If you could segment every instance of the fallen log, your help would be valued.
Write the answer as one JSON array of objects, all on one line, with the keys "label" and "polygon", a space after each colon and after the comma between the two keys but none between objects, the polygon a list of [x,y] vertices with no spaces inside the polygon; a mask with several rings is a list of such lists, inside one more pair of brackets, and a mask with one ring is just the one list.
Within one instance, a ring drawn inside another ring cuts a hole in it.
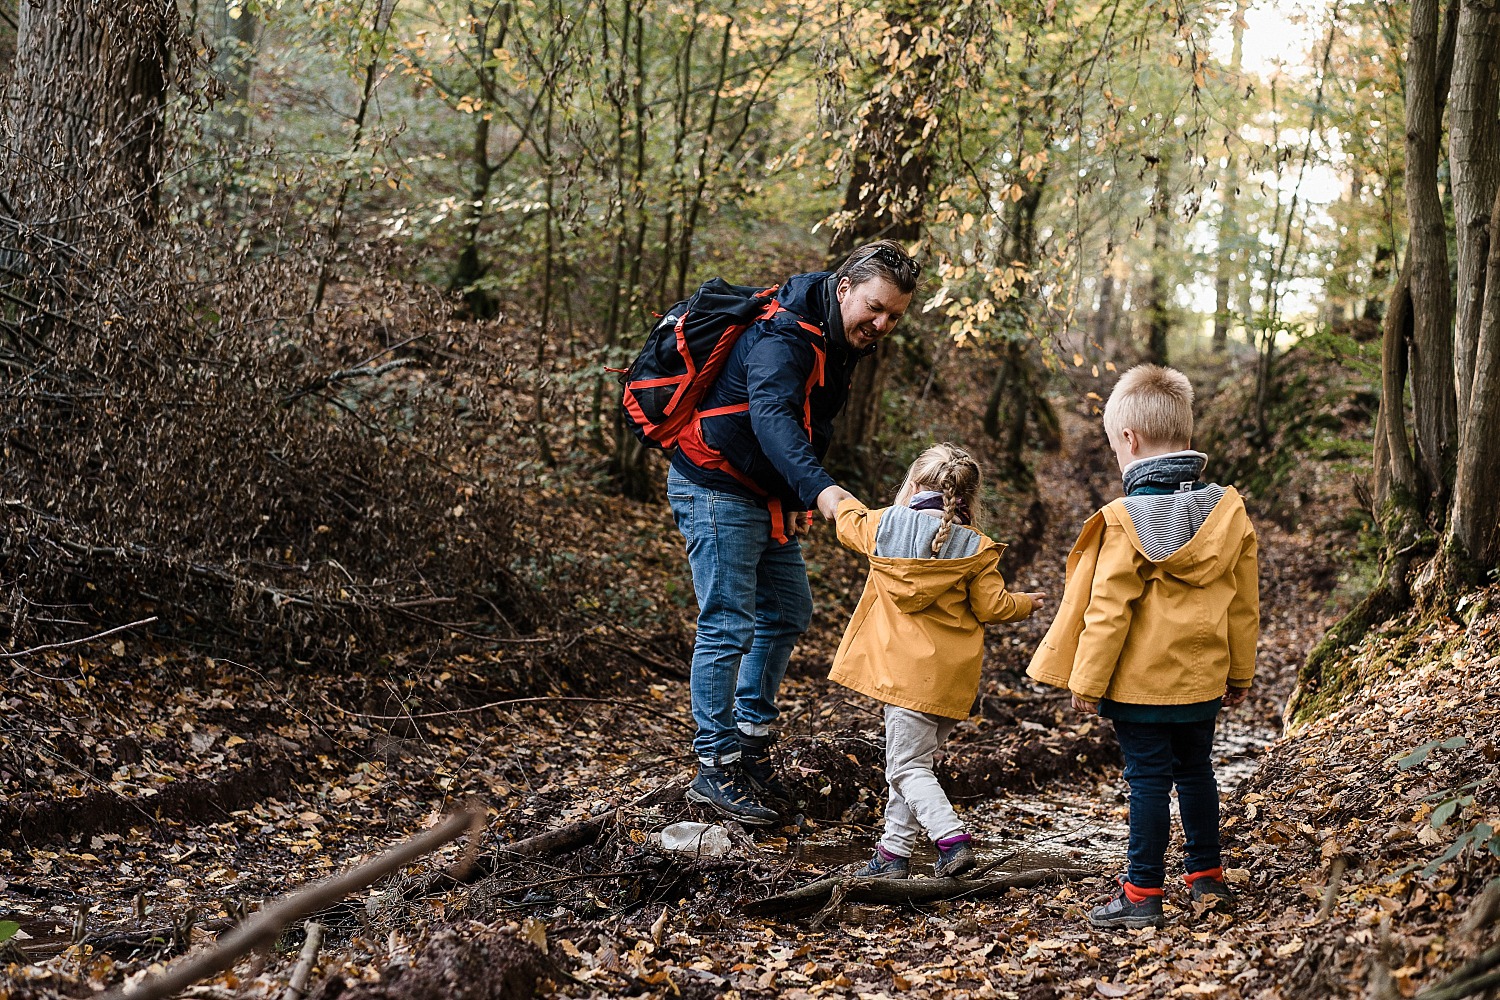
[{"label": "fallen log", "polygon": [[[622,807],[612,807],[573,823],[514,842],[496,842],[492,850],[481,856],[461,874],[443,873],[409,888],[402,896],[407,902],[478,882],[495,875],[503,864],[529,859],[547,857],[582,847],[595,841],[606,827],[621,821]],[[672,782],[647,793],[629,804],[633,808],[660,804],[680,799],[686,786],[683,782]]]},{"label": "fallen log", "polygon": [[333,877],[312,884],[287,895],[261,909],[203,951],[190,954],[158,974],[130,987],[123,984],[102,995],[101,1000],[162,1000],[207,977],[232,967],[239,959],[253,950],[271,946],[287,924],[331,905],[425,855],[481,824],[484,812],[471,807],[452,814],[433,827],[389,849],[384,854]]},{"label": "fallen log", "polygon": [[950,877],[946,878],[908,879],[873,878],[848,875],[827,877],[785,893],[748,903],[742,909],[749,916],[785,915],[798,916],[822,909],[838,892],[844,902],[862,902],[895,905],[917,905],[962,898],[978,898],[1002,893],[1012,888],[1031,888],[1051,881],[1074,881],[1099,876],[1098,870],[1076,868],[1048,868],[1017,873],[979,878]]}]

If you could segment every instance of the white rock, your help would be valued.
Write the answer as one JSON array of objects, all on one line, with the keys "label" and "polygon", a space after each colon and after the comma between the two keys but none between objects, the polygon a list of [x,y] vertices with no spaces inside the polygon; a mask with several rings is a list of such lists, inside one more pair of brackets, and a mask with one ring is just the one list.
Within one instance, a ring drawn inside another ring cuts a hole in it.
[{"label": "white rock", "polygon": [[661,831],[661,845],[665,850],[716,858],[725,856],[731,852],[731,843],[727,830],[721,826],[695,822],[678,822],[669,825]]}]

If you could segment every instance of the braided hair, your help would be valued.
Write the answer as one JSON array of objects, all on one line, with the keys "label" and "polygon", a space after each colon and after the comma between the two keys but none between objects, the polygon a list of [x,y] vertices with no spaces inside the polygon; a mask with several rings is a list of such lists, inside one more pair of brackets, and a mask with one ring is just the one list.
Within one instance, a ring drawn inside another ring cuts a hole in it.
[{"label": "braided hair", "polygon": [[942,443],[926,449],[912,465],[896,499],[896,505],[906,505],[920,488],[941,492],[944,504],[941,524],[932,544],[932,555],[938,555],[951,534],[953,523],[961,518],[972,523],[977,521],[980,472],[977,462],[964,450],[950,443]]}]

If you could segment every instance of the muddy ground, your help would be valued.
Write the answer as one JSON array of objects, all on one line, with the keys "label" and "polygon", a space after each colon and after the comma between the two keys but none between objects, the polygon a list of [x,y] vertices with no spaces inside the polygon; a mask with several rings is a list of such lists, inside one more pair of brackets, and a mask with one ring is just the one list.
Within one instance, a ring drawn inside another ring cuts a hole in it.
[{"label": "muddy ground", "polygon": [[[198,946],[287,889],[334,873],[417,831],[466,799],[489,810],[479,867],[463,885],[443,876],[459,845],[319,915],[329,930],[311,981],[318,997],[729,996],[960,996],[1026,998],[1197,995],[1235,997],[1361,995],[1376,963],[1365,916],[1350,910],[1348,929],[1318,915],[1325,857],[1300,843],[1294,813],[1277,814],[1292,832],[1279,843],[1255,806],[1292,779],[1257,777],[1250,805],[1232,791],[1266,760],[1305,776],[1318,744],[1278,758],[1281,714],[1299,663],[1337,614],[1328,536],[1318,522],[1290,530],[1261,519],[1263,619],[1259,678],[1251,701],[1223,719],[1217,758],[1227,801],[1227,859],[1243,898],[1236,917],[1193,914],[1180,891],[1168,892],[1168,928],[1115,934],[1090,931],[1082,915],[1122,865],[1126,800],[1110,726],[1071,714],[1059,694],[1034,687],[1020,674],[1048,619],[991,629],[980,711],[957,731],[940,769],[982,846],[982,857],[1008,871],[1061,866],[1090,869],[1091,879],[907,909],[851,903],[815,929],[806,918],[746,917],[741,907],[865,859],[877,838],[882,795],[880,718],[874,704],[823,679],[844,608],[826,606],[785,687],[783,764],[801,799],[797,823],[751,835],[731,825],[731,854],[709,860],[662,851],[652,837],[671,821],[704,818],[671,793],[688,775],[689,711],[680,648],[639,650],[663,667],[624,691],[506,699],[502,677],[531,663],[523,643],[374,675],[291,672],[120,643],[99,658],[77,652],[11,666],[0,693],[8,714],[0,727],[0,918],[15,921],[0,993],[20,997],[83,996]],[[1046,530],[1013,585],[1062,594],[1062,560],[1078,524],[1118,487],[1098,458],[1093,426],[1069,415],[1067,446],[1040,468]],[[197,997],[278,994],[290,976],[303,935],[293,926],[272,949],[195,988]],[[551,857],[507,862],[502,846],[593,815],[609,817],[590,844]],[[816,582],[857,597],[858,570],[823,536],[808,552]],[[1386,935],[1391,967],[1404,990],[1445,963],[1441,950],[1399,963]],[[668,575],[674,538],[664,511],[648,510]],[[1448,914],[1478,889],[1448,884]]]}]

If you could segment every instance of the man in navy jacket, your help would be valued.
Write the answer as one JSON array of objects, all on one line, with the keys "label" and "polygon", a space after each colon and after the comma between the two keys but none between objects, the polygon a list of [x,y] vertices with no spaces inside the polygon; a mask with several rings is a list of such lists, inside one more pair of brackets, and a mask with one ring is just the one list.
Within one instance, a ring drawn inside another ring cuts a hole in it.
[{"label": "man in navy jacket", "polygon": [[686,541],[699,608],[691,682],[698,773],[686,797],[747,824],[773,823],[790,796],[771,763],[777,695],[792,649],[811,619],[811,594],[797,536],[808,529],[813,508],[831,521],[839,502],[850,495],[822,467],[836,416],[846,403],[854,368],[891,331],[910,306],[920,268],[897,242],[884,240],[857,249],[836,271],[793,275],[776,291],[776,313],[752,324],[736,342],[722,372],[700,403],[695,419],[681,434],[668,479],[668,494],[677,524]]}]

